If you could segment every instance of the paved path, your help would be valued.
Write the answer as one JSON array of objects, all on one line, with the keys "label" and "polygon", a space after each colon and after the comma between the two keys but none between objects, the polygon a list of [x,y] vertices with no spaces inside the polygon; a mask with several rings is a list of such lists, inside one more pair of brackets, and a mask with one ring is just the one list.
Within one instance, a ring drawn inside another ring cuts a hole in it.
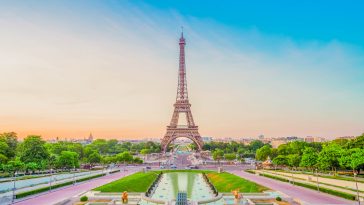
[{"label": "paved path", "polygon": [[316,191],[286,183],[282,182],[272,179],[252,174],[239,170],[231,170],[229,172],[241,177],[257,183],[277,191],[279,191],[293,198],[299,199],[307,204],[313,205],[314,204],[332,204],[353,205],[358,203],[353,201],[352,201],[341,198],[323,193],[320,193]]},{"label": "paved path", "polygon": [[[319,182],[324,183],[331,185],[339,186],[344,187],[350,188],[356,190],[356,185],[354,181],[348,181],[344,180],[327,178],[323,177],[318,177],[319,181]],[[280,172],[272,170],[263,170],[261,171],[267,172],[272,175],[280,175],[284,177],[291,178],[292,174],[295,178],[299,178],[303,180],[308,181],[308,177],[311,177],[314,183],[316,182],[316,176],[305,174],[297,173],[293,173]],[[358,182],[358,189],[362,191],[364,190],[364,183],[362,182]],[[349,192],[355,194],[357,193],[355,192]]]},{"label": "paved path", "polygon": [[[347,188],[351,188],[350,184],[355,186],[355,182],[346,181],[342,180],[331,179],[321,178],[319,177],[320,188],[321,187],[326,188],[337,191],[351,194],[355,196],[357,195],[357,191],[345,189],[345,187]],[[313,180],[314,181],[311,181],[307,180],[307,174],[305,179],[304,176],[306,175],[297,174],[293,174],[294,176],[294,182],[297,182],[309,184],[316,186],[317,185],[315,180],[316,178],[311,176]],[[289,180],[292,180],[291,175],[288,173],[283,173],[272,171],[263,170],[259,170],[258,173],[266,173],[270,175],[275,176]],[[361,192],[360,195],[361,201],[363,201],[363,197]],[[323,180],[324,184],[321,184]],[[361,185],[364,185],[362,182]],[[341,186],[342,187],[337,187],[337,186]],[[362,192],[362,188],[360,191]]]},{"label": "paved path", "polygon": [[136,169],[128,168],[127,171],[123,171],[98,178],[92,180],[84,183],[78,184],[61,189],[46,193],[42,195],[40,195],[24,200],[25,201],[16,202],[13,204],[20,205],[51,205],[67,199],[76,195],[77,195],[102,185],[118,179],[136,172],[139,169]]}]

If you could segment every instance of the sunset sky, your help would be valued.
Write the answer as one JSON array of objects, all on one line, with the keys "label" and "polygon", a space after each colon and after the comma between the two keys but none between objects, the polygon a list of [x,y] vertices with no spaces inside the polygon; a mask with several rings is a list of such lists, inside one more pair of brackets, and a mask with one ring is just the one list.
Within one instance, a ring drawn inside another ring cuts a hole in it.
[{"label": "sunset sky", "polygon": [[73,1],[0,1],[0,132],[16,131],[21,138],[29,134],[37,134],[49,138],[86,138],[91,131],[96,138],[129,138],[162,137],[171,118],[176,95],[178,63],[178,39],[183,25],[186,42],[186,59],[188,87],[193,116],[202,136],[227,137],[245,137],[263,134],[268,137],[295,136],[310,136],[335,137],[360,134],[364,131],[364,4],[360,1],[343,1],[339,4],[332,1],[306,1],[300,4],[292,1],[275,1],[271,3],[236,1],[199,1],[187,0],[165,1]]}]

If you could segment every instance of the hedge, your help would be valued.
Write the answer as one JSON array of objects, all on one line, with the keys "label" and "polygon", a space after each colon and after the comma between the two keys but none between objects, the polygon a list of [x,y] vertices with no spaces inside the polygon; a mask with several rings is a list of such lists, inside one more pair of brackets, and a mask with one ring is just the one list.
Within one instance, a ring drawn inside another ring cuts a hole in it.
[{"label": "hedge", "polygon": [[243,170],[246,172],[253,174],[255,174],[255,171],[251,170]]},{"label": "hedge", "polygon": [[[318,189],[322,192],[337,196],[347,199],[352,200],[356,200],[356,196],[352,194],[346,193],[339,191],[334,190],[323,187],[321,187]],[[300,186],[311,189],[316,190],[317,190],[317,186],[310,184],[303,183],[299,182],[294,182],[294,184]],[[259,174],[262,176],[278,180],[284,182],[289,182],[289,180],[284,178],[279,177],[270,175],[268,174]]]},{"label": "hedge", "polygon": [[[73,181],[69,181],[64,183],[52,185],[51,187],[44,187],[37,189],[20,193],[16,194],[15,197],[17,199],[25,197],[31,195],[48,191],[51,189],[49,188],[54,189],[59,188],[65,186],[73,184]],[[88,180],[99,177],[106,175],[104,174],[99,174],[97,175],[96,175],[88,177],[75,180],[76,183]]]},{"label": "hedge", "polygon": [[116,173],[116,172],[120,172],[120,170],[112,170],[114,171],[110,171],[109,174]]}]

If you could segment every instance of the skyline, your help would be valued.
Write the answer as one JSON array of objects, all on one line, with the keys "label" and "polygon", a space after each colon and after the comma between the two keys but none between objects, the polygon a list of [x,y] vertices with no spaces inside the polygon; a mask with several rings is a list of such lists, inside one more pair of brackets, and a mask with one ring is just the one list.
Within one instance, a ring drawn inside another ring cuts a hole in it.
[{"label": "skyline", "polygon": [[[186,39],[186,65],[189,94],[195,120],[202,136],[257,136],[261,134],[268,136],[328,136],[337,137],[350,135],[357,136],[364,132],[364,111],[362,104],[364,97],[364,40],[358,36],[364,33],[360,20],[364,18],[364,14],[358,13],[363,6],[360,2],[355,8],[332,2],[331,9],[323,11],[325,15],[317,12],[327,4],[320,2],[303,3],[301,12],[295,13],[296,7],[284,1],[287,7],[274,11],[277,6],[269,4],[262,7],[254,4],[236,3],[221,11],[217,1],[209,5],[180,1],[165,3],[154,1],[89,1],[85,4],[78,1],[49,2],[44,1],[1,2],[0,13],[0,77],[0,132],[17,132],[21,138],[29,134],[38,134],[46,138],[87,136],[91,132],[97,137],[111,138],[116,136],[129,138],[162,137],[170,120],[176,93],[178,65],[178,41],[181,25]],[[342,14],[339,21],[335,11]],[[287,16],[292,19],[282,21]],[[296,26],[295,20],[301,20]]]}]

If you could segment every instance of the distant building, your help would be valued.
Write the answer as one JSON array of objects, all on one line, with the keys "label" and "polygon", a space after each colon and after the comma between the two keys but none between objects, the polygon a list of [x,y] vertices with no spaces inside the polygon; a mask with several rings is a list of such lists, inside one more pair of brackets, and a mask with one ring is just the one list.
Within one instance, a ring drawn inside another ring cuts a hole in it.
[{"label": "distant building", "polygon": [[341,137],[336,138],[339,139],[348,139],[349,140],[357,138],[354,136],[343,136]]},{"label": "distant building", "polygon": [[318,142],[325,142],[326,140],[326,139],[322,137],[318,137],[308,136],[304,138],[304,141],[309,143]]},{"label": "distant building", "polygon": [[208,143],[213,141],[213,138],[211,137],[204,136],[206,137],[202,137],[202,139],[204,143]]},{"label": "distant building", "polygon": [[88,138],[88,140],[91,144],[93,141],[93,136],[91,132]]},{"label": "distant building", "polygon": [[276,139],[272,139],[270,143],[271,144],[273,148],[278,148],[278,146],[282,144],[286,144],[288,141],[284,138],[278,138]]}]

